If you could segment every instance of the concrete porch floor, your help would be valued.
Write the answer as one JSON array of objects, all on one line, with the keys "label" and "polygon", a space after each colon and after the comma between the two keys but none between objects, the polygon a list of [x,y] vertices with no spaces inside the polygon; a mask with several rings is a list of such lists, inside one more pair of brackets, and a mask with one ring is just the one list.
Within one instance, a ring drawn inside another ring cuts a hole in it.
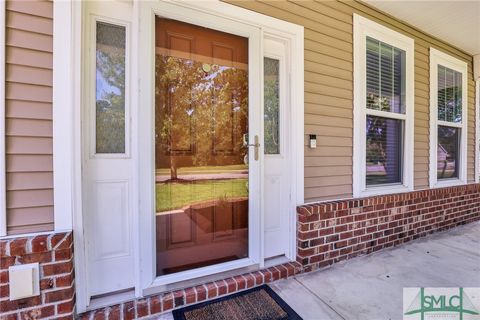
[{"label": "concrete porch floor", "polygon": [[[431,235],[391,249],[341,262],[328,268],[278,281],[270,285],[304,320],[327,320],[346,319],[373,320],[402,319],[402,296],[404,287],[480,287],[480,221],[474,223]],[[155,319],[173,319],[171,312]]]},{"label": "concrete porch floor", "polygon": [[283,280],[270,285],[304,320],[356,319],[375,320],[402,319],[403,287],[480,287],[480,221],[428,236],[394,248],[339,263],[329,268]]}]

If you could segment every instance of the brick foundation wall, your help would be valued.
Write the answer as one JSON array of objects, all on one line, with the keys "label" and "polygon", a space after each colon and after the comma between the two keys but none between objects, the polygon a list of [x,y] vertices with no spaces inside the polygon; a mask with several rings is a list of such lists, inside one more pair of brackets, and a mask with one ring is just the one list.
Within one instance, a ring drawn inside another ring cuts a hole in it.
[{"label": "brick foundation wall", "polygon": [[[74,319],[74,282],[73,259],[73,241],[71,232],[66,233],[55,233],[51,234],[0,240],[0,320],[57,319]],[[9,266],[36,262],[40,263],[40,296],[10,301],[9,298],[9,281],[8,270]]]},{"label": "brick foundation wall", "polygon": [[437,231],[444,230],[480,219],[480,183],[460,186],[412,192],[408,193],[312,204],[297,207],[298,220],[297,231],[297,260],[302,266],[302,271],[307,272],[344,260],[401,244]]}]

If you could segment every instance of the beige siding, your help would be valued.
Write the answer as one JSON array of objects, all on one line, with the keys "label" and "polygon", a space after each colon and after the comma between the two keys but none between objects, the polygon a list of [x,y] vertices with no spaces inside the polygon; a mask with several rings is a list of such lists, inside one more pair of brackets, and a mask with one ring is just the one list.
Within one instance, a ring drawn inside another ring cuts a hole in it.
[{"label": "beige siding", "polygon": [[416,189],[428,188],[429,134],[429,48],[434,47],[469,63],[468,86],[469,101],[468,106],[468,182],[474,182],[474,129],[475,125],[474,94],[474,86],[471,56],[400,21],[360,2],[350,1],[261,1],[227,1],[236,5],[284,20],[305,26],[305,134],[318,134],[318,148],[314,150],[305,147],[305,202],[310,201],[352,197],[353,117],[353,13],[357,13],[413,38],[415,42],[415,117],[414,148],[415,170],[414,181]]},{"label": "beige siding", "polygon": [[6,147],[7,187],[7,226],[9,234],[53,230],[53,183],[52,160],[52,92],[53,6],[51,1],[8,1],[6,7]]}]

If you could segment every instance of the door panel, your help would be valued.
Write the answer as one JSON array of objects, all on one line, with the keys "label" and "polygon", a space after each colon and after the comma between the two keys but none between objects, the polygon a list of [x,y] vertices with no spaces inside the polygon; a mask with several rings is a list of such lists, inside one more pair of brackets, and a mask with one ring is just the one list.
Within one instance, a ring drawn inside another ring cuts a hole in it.
[{"label": "door panel", "polygon": [[264,77],[264,144],[265,162],[264,177],[264,199],[265,206],[264,210],[265,222],[265,258],[269,258],[288,254],[289,224],[289,193],[288,174],[289,170],[288,163],[288,140],[286,134],[288,114],[287,101],[287,78],[286,47],[282,42],[271,40],[265,40]]},{"label": "door panel", "polygon": [[82,128],[83,136],[83,200],[88,278],[88,295],[93,296],[131,288],[134,284],[134,273],[132,239],[131,205],[132,185],[132,160],[129,154],[129,112],[128,95],[126,89],[129,80],[128,65],[128,42],[126,26],[91,20],[94,35],[89,40],[94,43],[86,64],[92,72],[86,74],[87,84],[94,84],[87,91],[90,98],[82,111],[84,119]]},{"label": "door panel", "polygon": [[157,276],[183,271],[248,257],[248,166],[245,161],[248,150],[243,144],[243,135],[248,133],[248,39],[233,35],[172,20],[156,18],[155,123],[156,193],[156,234]]}]

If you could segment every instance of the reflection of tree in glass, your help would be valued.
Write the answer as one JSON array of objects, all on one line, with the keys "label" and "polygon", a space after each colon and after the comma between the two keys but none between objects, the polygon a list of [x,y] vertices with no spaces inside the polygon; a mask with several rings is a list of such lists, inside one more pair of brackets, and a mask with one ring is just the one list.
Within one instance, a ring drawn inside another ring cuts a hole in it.
[{"label": "reflection of tree in glass", "polygon": [[[366,134],[367,142],[367,153],[366,157],[368,162],[375,163],[381,163],[383,166],[386,162],[387,154],[384,148],[384,142],[386,139],[386,133],[384,129],[385,125],[384,120],[386,118],[376,117],[367,117],[367,136]],[[386,111],[390,110],[389,100],[386,98],[382,98],[376,97],[372,95],[367,95],[367,103],[376,106],[376,110]]]},{"label": "reflection of tree in glass", "polygon": [[125,153],[125,58],[125,49],[110,46],[98,45],[96,53],[97,90],[96,97],[96,153]]},{"label": "reflection of tree in glass", "polygon": [[266,58],[264,60],[265,65],[264,88],[264,138],[265,154],[279,154],[279,95],[278,60]]},{"label": "reflection of tree in glass", "polygon": [[221,158],[230,155],[238,155],[238,163],[242,163],[246,149],[242,146],[241,138],[242,134],[247,132],[246,121],[248,109],[247,73],[243,70],[232,67],[213,65],[208,73],[202,69],[202,62],[194,61],[170,56],[156,55],[156,139],[157,157],[169,158],[171,180],[176,180],[178,167],[184,165],[182,161],[191,166],[222,165]]}]

